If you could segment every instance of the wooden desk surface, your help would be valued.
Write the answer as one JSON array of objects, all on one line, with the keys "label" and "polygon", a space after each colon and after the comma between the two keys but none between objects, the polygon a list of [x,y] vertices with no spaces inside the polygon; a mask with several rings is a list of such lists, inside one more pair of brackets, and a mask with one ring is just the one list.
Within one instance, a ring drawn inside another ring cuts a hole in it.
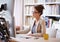
[{"label": "wooden desk surface", "polygon": [[42,37],[37,38],[35,37],[30,37],[32,38],[28,37],[30,38],[22,37],[20,38],[15,38],[14,40],[18,42],[60,42],[60,38],[49,38],[48,40],[44,40],[44,38]]}]

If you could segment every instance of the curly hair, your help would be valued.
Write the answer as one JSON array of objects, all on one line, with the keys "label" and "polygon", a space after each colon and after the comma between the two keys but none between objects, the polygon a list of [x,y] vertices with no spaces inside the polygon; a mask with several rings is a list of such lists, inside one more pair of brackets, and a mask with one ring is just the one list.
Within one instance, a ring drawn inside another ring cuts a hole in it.
[{"label": "curly hair", "polygon": [[40,14],[41,16],[43,13],[44,6],[42,5],[36,5],[38,6],[34,6],[34,7]]}]

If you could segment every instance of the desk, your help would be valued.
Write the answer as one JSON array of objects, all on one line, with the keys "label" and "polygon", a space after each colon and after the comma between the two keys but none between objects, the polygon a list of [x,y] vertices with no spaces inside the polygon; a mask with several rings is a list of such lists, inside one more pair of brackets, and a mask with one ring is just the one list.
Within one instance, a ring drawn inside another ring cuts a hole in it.
[{"label": "desk", "polygon": [[[24,37],[18,37],[13,40],[17,40],[17,42],[60,42],[60,39],[58,38],[49,38],[48,40],[44,40],[44,38],[42,37],[40,37],[36,39],[36,37],[32,37],[26,38],[24,34]],[[20,36],[22,36],[21,34]],[[28,37],[28,36],[27,35],[27,37]]]}]

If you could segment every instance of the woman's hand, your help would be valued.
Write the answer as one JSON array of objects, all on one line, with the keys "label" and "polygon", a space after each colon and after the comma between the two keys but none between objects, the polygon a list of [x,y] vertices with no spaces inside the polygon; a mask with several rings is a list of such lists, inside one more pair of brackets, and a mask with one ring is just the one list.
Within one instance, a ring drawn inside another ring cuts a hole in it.
[{"label": "woman's hand", "polygon": [[35,33],[33,34],[28,34],[28,36],[40,37],[42,37],[42,34],[40,33]]},{"label": "woman's hand", "polygon": [[20,31],[16,31],[16,34],[20,34]]},{"label": "woman's hand", "polygon": [[28,36],[33,36],[33,34],[28,34]]}]

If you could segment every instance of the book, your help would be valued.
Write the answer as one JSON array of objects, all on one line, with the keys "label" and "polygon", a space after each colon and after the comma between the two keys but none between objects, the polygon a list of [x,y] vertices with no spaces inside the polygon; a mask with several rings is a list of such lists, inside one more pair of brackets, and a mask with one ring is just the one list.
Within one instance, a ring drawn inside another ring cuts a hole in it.
[{"label": "book", "polygon": [[53,19],[46,17],[44,17],[45,22],[46,24],[46,28],[51,28],[53,23]]},{"label": "book", "polygon": [[25,14],[29,14],[30,12],[30,6],[26,6],[25,9]]},{"label": "book", "polygon": [[55,11],[56,13],[56,5],[52,5],[52,16],[53,14],[56,15]]},{"label": "book", "polygon": [[60,14],[60,4],[59,6],[59,16]]},{"label": "book", "polygon": [[48,26],[49,21],[48,17],[44,17],[44,18],[46,24],[46,28],[49,28],[49,24]]},{"label": "book", "polygon": [[56,2],[56,0],[45,0],[45,2]]},{"label": "book", "polygon": [[58,15],[60,14],[60,5],[56,5],[55,8],[55,14]]},{"label": "book", "polygon": [[51,15],[52,13],[52,6],[50,5],[46,5],[45,8],[45,14],[47,15]]},{"label": "book", "polygon": [[48,24],[50,29],[52,26],[52,24],[53,20],[51,19],[49,19],[49,23]]},{"label": "book", "polygon": [[23,2],[28,3],[34,3],[34,0],[26,0]]},{"label": "book", "polygon": [[45,0],[37,0],[37,3],[41,3],[46,1]]},{"label": "book", "polygon": [[34,0],[34,3],[37,3],[37,0]]},{"label": "book", "polygon": [[30,8],[29,14],[33,14],[32,11],[33,13],[34,9],[32,5]]},{"label": "book", "polygon": [[51,2],[56,2],[56,0],[51,0]]},{"label": "book", "polygon": [[56,0],[56,2],[60,2],[60,0]]},{"label": "book", "polygon": [[52,0],[45,0],[45,2],[52,2]]}]

